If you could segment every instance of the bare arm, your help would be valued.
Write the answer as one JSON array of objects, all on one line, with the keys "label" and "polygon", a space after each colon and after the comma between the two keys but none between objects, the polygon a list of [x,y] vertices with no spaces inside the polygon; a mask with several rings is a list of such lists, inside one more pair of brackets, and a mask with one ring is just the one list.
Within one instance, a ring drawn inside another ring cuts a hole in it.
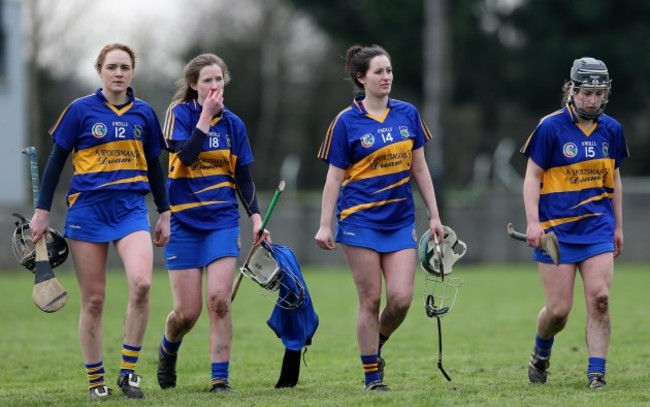
[{"label": "bare arm", "polygon": [[532,247],[540,247],[541,243],[540,237],[544,234],[544,230],[539,221],[539,208],[540,188],[543,171],[542,168],[529,158],[527,164],[526,172],[523,187],[523,197],[527,224],[526,235],[528,245]]},{"label": "bare arm", "polygon": [[424,148],[420,148],[413,151],[413,156],[411,172],[413,178],[417,186],[419,192],[429,213],[429,221],[430,237],[437,236],[441,243],[444,239],[444,235],[440,218],[433,184],[424,153]]},{"label": "bare arm", "polygon": [[315,237],[316,242],[318,246],[324,249],[331,250],[336,249],[331,226],[332,222],[332,218],[337,200],[339,195],[340,188],[345,175],[345,170],[337,167],[330,164],[327,175],[322,197],[321,216],[319,229]]}]

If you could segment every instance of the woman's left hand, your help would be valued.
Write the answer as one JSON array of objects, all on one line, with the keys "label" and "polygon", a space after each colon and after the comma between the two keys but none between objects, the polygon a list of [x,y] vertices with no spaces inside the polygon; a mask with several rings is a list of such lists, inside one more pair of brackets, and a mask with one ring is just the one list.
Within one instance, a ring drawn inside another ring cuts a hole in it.
[{"label": "woman's left hand", "polygon": [[166,211],[161,213],[158,221],[156,227],[154,240],[154,244],[159,247],[163,247],[168,243],[170,236],[170,211]]}]

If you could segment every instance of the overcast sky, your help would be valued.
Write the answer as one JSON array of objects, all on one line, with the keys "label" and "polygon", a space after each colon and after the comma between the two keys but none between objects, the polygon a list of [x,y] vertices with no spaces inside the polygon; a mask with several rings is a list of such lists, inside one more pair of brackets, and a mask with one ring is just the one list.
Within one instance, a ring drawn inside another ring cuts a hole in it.
[{"label": "overcast sky", "polygon": [[[288,8],[284,2],[276,0],[185,0],[25,0],[36,2],[40,21],[37,25],[40,34],[41,48],[37,55],[41,66],[49,66],[55,74],[67,76],[71,74],[85,81],[96,83],[97,77],[93,68],[94,60],[103,45],[113,42],[123,42],[133,47],[140,58],[137,62],[136,71],[164,77],[177,77],[185,62],[181,58],[189,43],[207,41],[212,45],[216,36],[236,38],[254,36],[261,19],[265,18],[261,9],[266,6],[275,12],[279,24],[289,22],[281,27],[287,34],[282,46],[295,62],[290,69],[303,70],[302,63],[322,51],[327,41],[324,34],[303,14],[288,11],[289,18],[281,13]],[[30,32],[30,13],[26,11],[26,31]]]}]

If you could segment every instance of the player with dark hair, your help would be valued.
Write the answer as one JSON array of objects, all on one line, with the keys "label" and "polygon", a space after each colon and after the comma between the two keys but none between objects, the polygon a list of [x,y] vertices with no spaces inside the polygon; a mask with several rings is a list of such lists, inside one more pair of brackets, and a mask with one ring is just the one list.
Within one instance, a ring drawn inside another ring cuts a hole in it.
[{"label": "player with dark hair", "polygon": [[[425,158],[423,146],[432,137],[415,107],[409,103],[389,98],[393,79],[391,59],[384,49],[376,45],[365,47],[354,45],[347,50],[346,69],[355,87],[363,92],[353,100],[351,106],[340,112],[331,123],[317,156],[329,165],[323,193],[320,227],[315,237],[317,244],[323,249],[334,250],[337,242],[342,244],[344,254],[357,289],[359,304],[356,322],[357,338],[365,376],[365,389],[380,391],[389,389],[383,382],[384,360],[381,355],[382,346],[405,319],[413,297],[417,240],[415,224],[415,207],[410,180],[413,177],[430,216],[428,227],[432,239],[436,236],[443,242],[443,229],[439,217],[433,185]],[[386,285],[386,305],[380,312],[383,281]],[[332,234],[331,223],[335,207],[337,219],[336,233]]]},{"label": "player with dark hair", "polygon": [[161,389],[175,387],[177,354],[183,338],[192,328],[200,316],[202,305],[202,282],[204,269],[206,276],[206,302],[210,325],[211,392],[227,392],[231,390],[229,382],[229,366],[232,340],[231,295],[233,276],[240,250],[240,233],[237,194],[251,220],[253,241],[270,240],[270,234],[265,229],[258,240],[262,224],[253,180],[249,171],[253,158],[245,126],[240,118],[223,106],[224,88],[231,78],[227,66],[221,58],[213,54],[200,54],[187,64],[172,104],[168,108],[164,128],[165,137],[170,151],[168,190],[171,206],[171,239],[164,251],[175,305],[167,318],[159,354],[157,377]]},{"label": "player with dark hair", "polygon": [[[613,118],[603,113],[609,97],[611,85],[608,69],[602,61],[589,57],[574,60],[570,73],[570,81],[564,84],[563,107],[541,119],[521,150],[528,159],[523,191],[527,223],[526,237],[529,245],[535,248],[533,258],[538,264],[545,296],[545,304],[538,315],[535,345],[529,361],[529,379],[531,383],[546,383],[552,347],[556,335],[565,327],[572,307],[576,272],[579,271],[583,281],[587,312],[586,337],[588,354],[587,381],[589,387],[598,388],[605,385],[606,362],[610,338],[609,296],[615,260],[623,251],[622,206],[622,188],[619,165],[629,154],[621,125]],[[559,242],[561,263],[556,267],[549,255],[540,249],[540,237],[554,231]]]},{"label": "player with dark hair", "polygon": [[154,243],[158,246],[164,246],[169,238],[170,214],[164,187],[164,175],[159,159],[164,142],[159,122],[153,109],[146,103],[136,98],[130,85],[134,74],[135,54],[131,48],[122,44],[109,44],[102,49],[97,58],[95,68],[104,85],[93,94],[77,99],[66,108],[50,131],[55,144],[44,171],[39,202],[30,224],[35,240],[40,239],[49,226],[49,214],[54,193],[67,158],[71,151],[74,173],[67,196],[68,210],[65,225],[65,234],[69,242],[81,295],[81,310],[79,322],[79,335],[88,378],[91,398],[103,398],[111,393],[104,380],[102,321],[105,297],[106,262],[110,241],[114,246],[124,265],[129,289],[129,298],[124,325],[124,338],[118,385],[128,398],[143,398],[139,378],[135,371],[149,317],[153,251],[145,196],[151,189],[160,217],[156,227]]}]

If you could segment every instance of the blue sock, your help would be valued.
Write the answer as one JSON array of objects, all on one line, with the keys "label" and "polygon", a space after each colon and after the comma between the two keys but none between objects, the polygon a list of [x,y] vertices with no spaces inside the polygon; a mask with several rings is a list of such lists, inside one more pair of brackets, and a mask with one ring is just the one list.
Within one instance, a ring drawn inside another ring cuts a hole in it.
[{"label": "blue sock", "polygon": [[211,363],[211,384],[213,385],[223,383],[228,384],[229,372],[229,361],[225,362]]},{"label": "blue sock", "polygon": [[182,341],[171,343],[164,334],[162,341],[161,340],[160,352],[164,357],[168,358],[172,357],[176,355],[182,343]]},{"label": "blue sock", "polygon": [[598,357],[591,357],[588,359],[588,363],[587,376],[604,376],[606,373],[606,359]]},{"label": "blue sock", "polygon": [[554,340],[554,336],[548,339],[543,339],[536,335],[535,339],[536,353],[541,357],[545,358],[550,357],[553,344]]},{"label": "blue sock", "polygon": [[378,367],[378,355],[374,354],[375,355],[361,355],[361,360],[363,365],[365,377],[365,383],[366,387],[369,383],[380,380],[380,375]]}]

